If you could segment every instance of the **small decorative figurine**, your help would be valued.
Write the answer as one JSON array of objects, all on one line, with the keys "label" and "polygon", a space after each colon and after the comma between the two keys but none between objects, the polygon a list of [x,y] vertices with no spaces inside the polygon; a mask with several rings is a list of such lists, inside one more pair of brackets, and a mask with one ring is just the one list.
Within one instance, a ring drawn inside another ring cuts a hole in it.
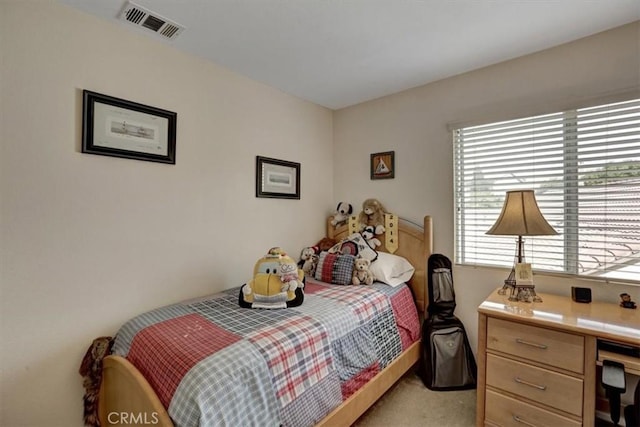
[{"label": "small decorative figurine", "polygon": [[624,308],[636,309],[637,308],[636,303],[631,300],[631,298],[630,294],[626,293],[621,293],[620,296],[621,299],[620,306]]}]

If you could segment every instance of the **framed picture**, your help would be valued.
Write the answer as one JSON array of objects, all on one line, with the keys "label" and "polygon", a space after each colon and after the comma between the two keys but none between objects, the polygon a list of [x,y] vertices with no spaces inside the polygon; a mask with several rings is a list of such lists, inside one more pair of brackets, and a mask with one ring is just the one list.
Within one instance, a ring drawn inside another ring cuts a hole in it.
[{"label": "framed picture", "polygon": [[296,199],[300,199],[300,163],[286,161],[259,156],[256,156],[256,197],[271,198]]},{"label": "framed picture", "polygon": [[395,172],[394,156],[396,152],[392,151],[387,151],[389,152],[374,153],[370,155],[370,180],[386,179],[390,179],[394,178]]},{"label": "framed picture", "polygon": [[83,90],[83,115],[82,152],[86,153],[173,164],[175,164],[176,144],[176,127],[177,113],[89,91]]},{"label": "framed picture", "polygon": [[515,267],[516,279],[516,285],[529,285],[533,284],[533,279],[532,268],[530,263],[517,263]]}]

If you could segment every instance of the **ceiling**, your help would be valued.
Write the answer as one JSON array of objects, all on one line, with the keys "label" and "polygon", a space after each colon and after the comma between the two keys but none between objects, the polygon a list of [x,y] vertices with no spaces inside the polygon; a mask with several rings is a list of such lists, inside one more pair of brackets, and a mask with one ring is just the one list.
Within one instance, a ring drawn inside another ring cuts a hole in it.
[{"label": "ceiling", "polygon": [[183,51],[197,55],[252,79],[277,88],[287,93],[332,109],[338,109],[541,50],[635,21],[640,19],[640,0],[132,0],[138,5],[187,28],[171,41],[118,19],[126,0],[59,0],[60,2],[154,38]]}]

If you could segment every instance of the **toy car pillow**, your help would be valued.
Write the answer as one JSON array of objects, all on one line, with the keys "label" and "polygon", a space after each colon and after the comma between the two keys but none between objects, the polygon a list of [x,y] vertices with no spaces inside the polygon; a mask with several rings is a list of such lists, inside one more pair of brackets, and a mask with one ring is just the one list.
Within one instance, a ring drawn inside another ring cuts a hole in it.
[{"label": "toy car pillow", "polygon": [[280,248],[274,247],[269,250],[267,254],[258,260],[254,267],[252,279],[241,287],[239,294],[239,306],[245,308],[277,309],[300,306],[304,300],[304,273],[298,266],[295,260],[289,256]]}]

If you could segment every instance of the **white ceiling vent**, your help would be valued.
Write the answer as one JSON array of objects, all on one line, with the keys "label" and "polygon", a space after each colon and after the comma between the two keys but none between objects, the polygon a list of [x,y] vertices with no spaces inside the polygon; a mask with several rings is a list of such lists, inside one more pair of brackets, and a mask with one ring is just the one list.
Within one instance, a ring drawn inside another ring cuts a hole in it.
[{"label": "white ceiling vent", "polygon": [[119,17],[119,19],[123,20],[129,23],[153,32],[169,39],[175,39],[185,28],[179,24],[163,17],[158,14],[136,4],[131,2],[127,2],[124,7]]}]

